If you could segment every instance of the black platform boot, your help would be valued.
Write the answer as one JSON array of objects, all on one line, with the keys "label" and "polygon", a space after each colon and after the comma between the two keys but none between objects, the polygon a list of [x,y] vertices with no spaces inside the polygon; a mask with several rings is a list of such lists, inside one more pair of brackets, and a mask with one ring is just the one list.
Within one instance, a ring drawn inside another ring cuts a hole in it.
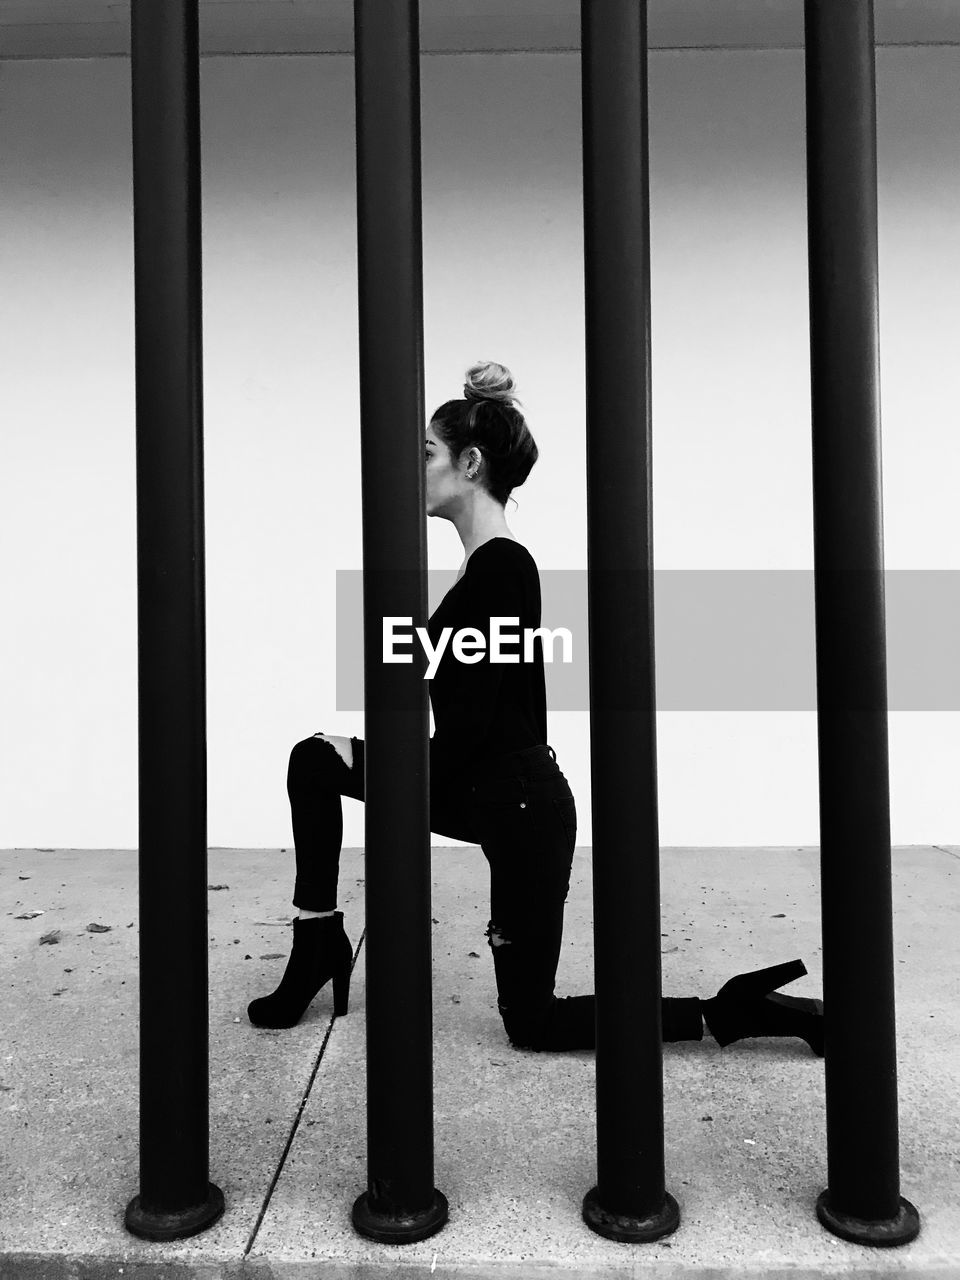
[{"label": "black platform boot", "polygon": [[712,999],[701,1001],[702,1012],[710,1033],[721,1047],[743,1038],[757,1036],[797,1037],[806,1041],[814,1053],[822,1057],[824,1050],[823,1001],[810,998],[792,997],[774,993],[776,989],[806,974],[807,970],[801,958],[793,961],[732,977]]},{"label": "black platform boot", "polygon": [[255,1026],[272,1028],[287,1028],[297,1024],[313,999],[328,981],[333,980],[334,1016],[347,1014],[353,950],[343,928],[343,913],[338,911],[331,916],[323,917],[297,918],[293,919],[293,945],[286,969],[277,989],[270,995],[253,1000],[248,1007],[248,1017]]}]

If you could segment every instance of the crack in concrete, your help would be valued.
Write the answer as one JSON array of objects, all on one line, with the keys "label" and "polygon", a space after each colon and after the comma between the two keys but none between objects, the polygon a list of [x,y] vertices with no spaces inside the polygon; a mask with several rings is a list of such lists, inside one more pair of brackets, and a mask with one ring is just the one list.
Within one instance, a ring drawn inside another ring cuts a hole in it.
[{"label": "crack in concrete", "polygon": [[951,849],[947,849],[936,845],[931,846],[939,851],[940,851],[945,853],[954,858],[960,859],[960,854],[955,853]]},{"label": "crack in concrete", "polygon": [[[260,1210],[243,1252],[244,1259],[249,1255],[269,1206],[275,1189],[284,1168],[322,1060],[337,1016],[332,1015],[290,1129],[286,1143],[271,1181],[266,1193]],[[351,976],[358,960],[365,936],[365,929],[361,934],[351,965]]]}]

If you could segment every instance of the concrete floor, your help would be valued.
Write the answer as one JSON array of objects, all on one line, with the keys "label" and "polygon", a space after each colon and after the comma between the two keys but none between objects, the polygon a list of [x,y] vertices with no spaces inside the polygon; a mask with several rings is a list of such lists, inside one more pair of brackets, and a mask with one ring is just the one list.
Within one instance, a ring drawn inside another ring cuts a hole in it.
[{"label": "concrete floor", "polygon": [[[593,1053],[539,1054],[512,1050],[501,1028],[485,931],[488,918],[486,864],[478,849],[434,849],[435,1183],[450,1202],[450,1223],[430,1240],[403,1246],[374,1244],[353,1232],[349,1209],[366,1186],[363,852],[343,851],[340,904],[357,954],[348,1016],[333,1021],[330,986],[318,996],[300,1025],[284,1032],[254,1029],[245,1016],[247,1001],[274,988],[290,945],[293,850],[210,850],[210,943],[210,1177],[225,1193],[226,1213],[212,1228],[194,1238],[163,1244],[141,1241],[123,1228],[125,1204],[138,1192],[138,955],[136,854],[128,851],[20,850],[0,852],[2,1034],[0,1057],[0,1278],[72,1277],[319,1277],[583,1277],[764,1277],[960,1275],[960,846],[900,847],[893,851],[902,1191],[921,1211],[921,1236],[897,1249],[873,1249],[841,1241],[818,1225],[813,1204],[826,1183],[823,1065],[800,1040],[751,1040],[721,1049],[712,1041],[664,1046],[666,1185],[681,1207],[680,1228],[657,1243],[627,1246],[595,1235],[580,1219],[581,1198],[597,1181]],[[709,996],[730,974],[801,955],[811,972],[788,991],[820,994],[818,851],[792,848],[662,850],[663,993]],[[557,994],[592,989],[590,849],[576,851]]]}]

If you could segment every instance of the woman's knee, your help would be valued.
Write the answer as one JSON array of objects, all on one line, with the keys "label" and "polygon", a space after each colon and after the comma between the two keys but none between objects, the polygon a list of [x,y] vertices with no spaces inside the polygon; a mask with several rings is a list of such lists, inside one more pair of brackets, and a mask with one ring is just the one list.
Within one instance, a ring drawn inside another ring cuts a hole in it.
[{"label": "woman's knee", "polygon": [[312,737],[332,745],[349,769],[353,767],[353,745],[352,740],[349,736],[335,735],[318,732]]},{"label": "woman's knee", "polygon": [[549,1016],[549,1004],[553,1001],[551,996],[551,1001],[528,1005],[512,1005],[508,1007],[498,1000],[498,1010],[506,1033],[512,1047],[519,1050],[541,1051],[545,1046],[545,1031]]},{"label": "woman's knee", "polygon": [[543,940],[528,933],[524,936],[515,933],[513,926],[489,920],[486,932],[487,942],[493,957],[498,998],[498,1010],[511,1045],[518,1049],[539,1049],[543,1047],[545,1031],[553,1001],[555,959],[543,945]]},{"label": "woman's knee", "polygon": [[338,767],[338,760],[330,750],[330,745],[315,735],[296,743],[290,752],[287,775],[287,788],[289,792],[301,785],[316,787],[318,783],[322,784],[325,778],[332,778],[334,770]]}]

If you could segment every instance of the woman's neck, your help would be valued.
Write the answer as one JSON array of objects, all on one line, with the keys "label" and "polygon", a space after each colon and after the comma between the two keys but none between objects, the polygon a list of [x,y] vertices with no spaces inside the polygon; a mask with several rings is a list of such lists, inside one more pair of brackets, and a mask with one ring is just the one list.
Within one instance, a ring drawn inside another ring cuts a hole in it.
[{"label": "woman's neck", "polygon": [[517,540],[507,526],[502,507],[497,504],[496,509],[471,512],[471,519],[461,527],[458,523],[457,529],[464,547],[464,560],[461,571],[465,568],[467,559],[481,545],[495,537],[503,537]]}]

